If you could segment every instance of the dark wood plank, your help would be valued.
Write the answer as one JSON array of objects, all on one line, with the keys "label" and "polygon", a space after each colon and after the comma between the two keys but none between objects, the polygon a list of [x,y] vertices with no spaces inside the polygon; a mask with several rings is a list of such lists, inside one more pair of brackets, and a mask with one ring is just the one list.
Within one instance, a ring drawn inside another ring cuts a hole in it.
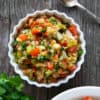
[{"label": "dark wood plank", "polygon": [[[95,49],[95,61],[96,73],[96,77],[95,82],[97,83],[94,83],[98,86],[100,86],[100,80],[99,82],[100,78],[100,71],[99,73],[100,67],[100,45],[99,47],[100,43],[100,34],[99,33],[100,29],[100,25],[98,26],[99,25],[95,25],[94,27],[94,31],[95,45],[94,43]],[[100,17],[100,13],[99,8],[100,10],[99,3],[100,5],[100,0],[96,0],[95,3],[95,8],[94,6],[96,15]]]},{"label": "dark wood plank", "polygon": [[8,56],[7,52],[8,50],[7,46],[9,34],[9,2],[6,0],[0,0],[0,73],[3,72],[8,72],[9,68],[8,63],[8,57],[7,54]]}]

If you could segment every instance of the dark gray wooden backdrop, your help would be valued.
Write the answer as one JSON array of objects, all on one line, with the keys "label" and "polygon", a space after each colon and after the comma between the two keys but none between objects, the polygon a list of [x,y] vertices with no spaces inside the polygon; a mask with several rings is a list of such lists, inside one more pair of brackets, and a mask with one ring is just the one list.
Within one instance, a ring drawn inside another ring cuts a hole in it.
[{"label": "dark gray wooden backdrop", "polygon": [[[77,87],[77,86],[92,85],[100,86],[100,25],[99,25],[90,17],[84,12],[78,8],[67,8],[62,5],[61,6],[60,0],[51,0],[51,5],[50,5],[52,9],[56,9],[62,12],[64,12],[75,19],[75,21],[79,24],[81,29],[84,33],[87,44],[86,49],[87,49],[87,53],[85,57],[85,62],[82,66],[81,71],[77,73],[76,77],[73,79],[72,79],[67,83],[55,88],[55,87],[48,89],[44,88],[40,88],[33,86],[31,86],[25,82],[24,82],[26,87],[24,88],[25,93],[30,94],[36,96],[36,100],[49,100],[54,96],[59,93],[70,88]],[[5,72],[9,74],[10,75],[15,74],[13,69],[11,65],[9,63],[9,59],[7,54],[8,50],[8,49],[7,45],[9,40],[9,36],[13,29],[14,25],[15,25],[18,23],[19,19],[24,17],[28,13],[32,12],[32,8],[36,10],[48,8],[48,4],[47,0],[0,0],[0,73]],[[100,16],[100,0],[79,0],[81,4],[82,4],[85,6],[98,16]]]}]

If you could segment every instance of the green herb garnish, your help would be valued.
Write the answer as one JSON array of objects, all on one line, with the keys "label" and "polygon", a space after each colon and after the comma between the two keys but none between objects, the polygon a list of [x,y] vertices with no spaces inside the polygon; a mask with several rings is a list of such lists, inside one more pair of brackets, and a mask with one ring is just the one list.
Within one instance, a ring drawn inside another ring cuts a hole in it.
[{"label": "green herb garnish", "polygon": [[83,53],[83,50],[80,48],[78,52],[78,56],[80,57]]},{"label": "green herb garnish", "polygon": [[53,24],[57,24],[57,21],[54,17],[50,17],[49,20],[49,22]]},{"label": "green herb garnish", "polygon": [[49,60],[50,56],[48,55],[42,56],[44,55],[39,55],[37,58],[37,60],[43,62],[41,61],[45,61]]},{"label": "green herb garnish", "polygon": [[25,50],[26,46],[27,45],[23,42],[20,43],[23,50]]},{"label": "green herb garnish", "polygon": [[24,94],[22,91],[22,90],[24,86],[24,84],[22,82],[21,78],[18,76],[14,76],[8,77],[7,74],[4,73],[0,75],[0,100],[35,100],[34,97],[29,96]]}]

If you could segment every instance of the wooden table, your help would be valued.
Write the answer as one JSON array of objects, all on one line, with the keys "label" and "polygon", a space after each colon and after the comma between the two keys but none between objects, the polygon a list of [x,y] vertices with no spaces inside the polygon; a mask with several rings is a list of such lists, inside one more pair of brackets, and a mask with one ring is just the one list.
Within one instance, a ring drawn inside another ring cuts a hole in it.
[{"label": "wooden table", "polygon": [[[75,21],[79,24],[81,29],[84,33],[87,44],[86,50],[87,48],[87,54],[85,57],[85,63],[83,64],[80,72],[78,72],[75,78],[70,80],[69,82],[58,87],[54,87],[49,89],[43,88],[38,88],[34,86],[31,86],[25,82],[24,82],[26,87],[25,88],[24,92],[35,96],[36,96],[36,100],[49,100],[54,96],[61,92],[70,88],[77,87],[77,86],[92,85],[100,86],[100,25],[98,25],[95,21],[79,8],[67,8],[62,5],[61,6],[60,0],[52,0],[48,3],[51,3],[49,7],[51,6],[52,9],[56,9],[59,11],[64,12],[75,19]],[[48,4],[47,0],[0,0],[0,73],[5,72],[9,74],[10,75],[15,74],[13,69],[9,62],[9,59],[7,54],[8,50],[7,43],[8,45],[9,37],[10,33],[13,31],[13,27],[18,23],[19,19],[24,17],[28,13],[32,12],[32,8],[36,10],[48,8]],[[98,16],[100,16],[100,0],[80,0],[80,3],[84,5]]]}]

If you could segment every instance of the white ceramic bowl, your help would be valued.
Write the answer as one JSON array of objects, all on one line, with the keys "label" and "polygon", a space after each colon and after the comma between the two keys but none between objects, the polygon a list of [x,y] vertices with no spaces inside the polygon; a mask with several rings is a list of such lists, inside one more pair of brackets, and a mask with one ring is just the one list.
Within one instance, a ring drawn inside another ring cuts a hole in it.
[{"label": "white ceramic bowl", "polygon": [[[28,83],[32,85],[36,85],[38,87],[44,87],[49,88],[53,86],[58,86],[63,83],[67,83],[69,79],[73,78],[78,71],[80,70],[81,66],[81,65],[84,61],[84,57],[86,52],[85,46],[85,42],[84,38],[83,34],[84,35],[82,31],[80,31],[80,29],[79,25],[75,22],[74,21],[73,19],[69,17],[64,13],[59,12],[56,10],[50,10],[44,9],[46,10],[37,11],[33,12],[35,13],[27,14],[27,16],[20,20],[18,24],[15,26],[13,31],[10,35],[10,40],[8,44],[9,51],[8,52],[8,57],[9,55],[11,65],[13,66],[16,73],[19,74],[22,79],[27,81]],[[80,34],[81,46],[84,52],[83,53],[80,59],[77,64],[78,67],[77,68],[72,74],[68,76],[64,79],[57,82],[57,83],[46,84],[40,83],[42,84],[33,81],[28,78],[28,77],[24,75],[22,71],[19,69],[18,65],[14,60],[14,58],[12,54],[13,50],[12,45],[13,40],[14,42],[14,35],[18,32],[16,32],[18,27],[20,27],[22,25],[23,21],[27,21],[25,20],[30,16],[36,16],[41,14],[44,14],[55,15],[65,20],[67,20],[72,23],[76,25],[77,27],[77,29]]]},{"label": "white ceramic bowl", "polygon": [[100,87],[92,86],[85,86],[83,87],[79,87],[67,90],[59,94],[50,100],[72,100],[73,99],[74,100],[74,98],[86,96],[89,96],[100,97]]}]

